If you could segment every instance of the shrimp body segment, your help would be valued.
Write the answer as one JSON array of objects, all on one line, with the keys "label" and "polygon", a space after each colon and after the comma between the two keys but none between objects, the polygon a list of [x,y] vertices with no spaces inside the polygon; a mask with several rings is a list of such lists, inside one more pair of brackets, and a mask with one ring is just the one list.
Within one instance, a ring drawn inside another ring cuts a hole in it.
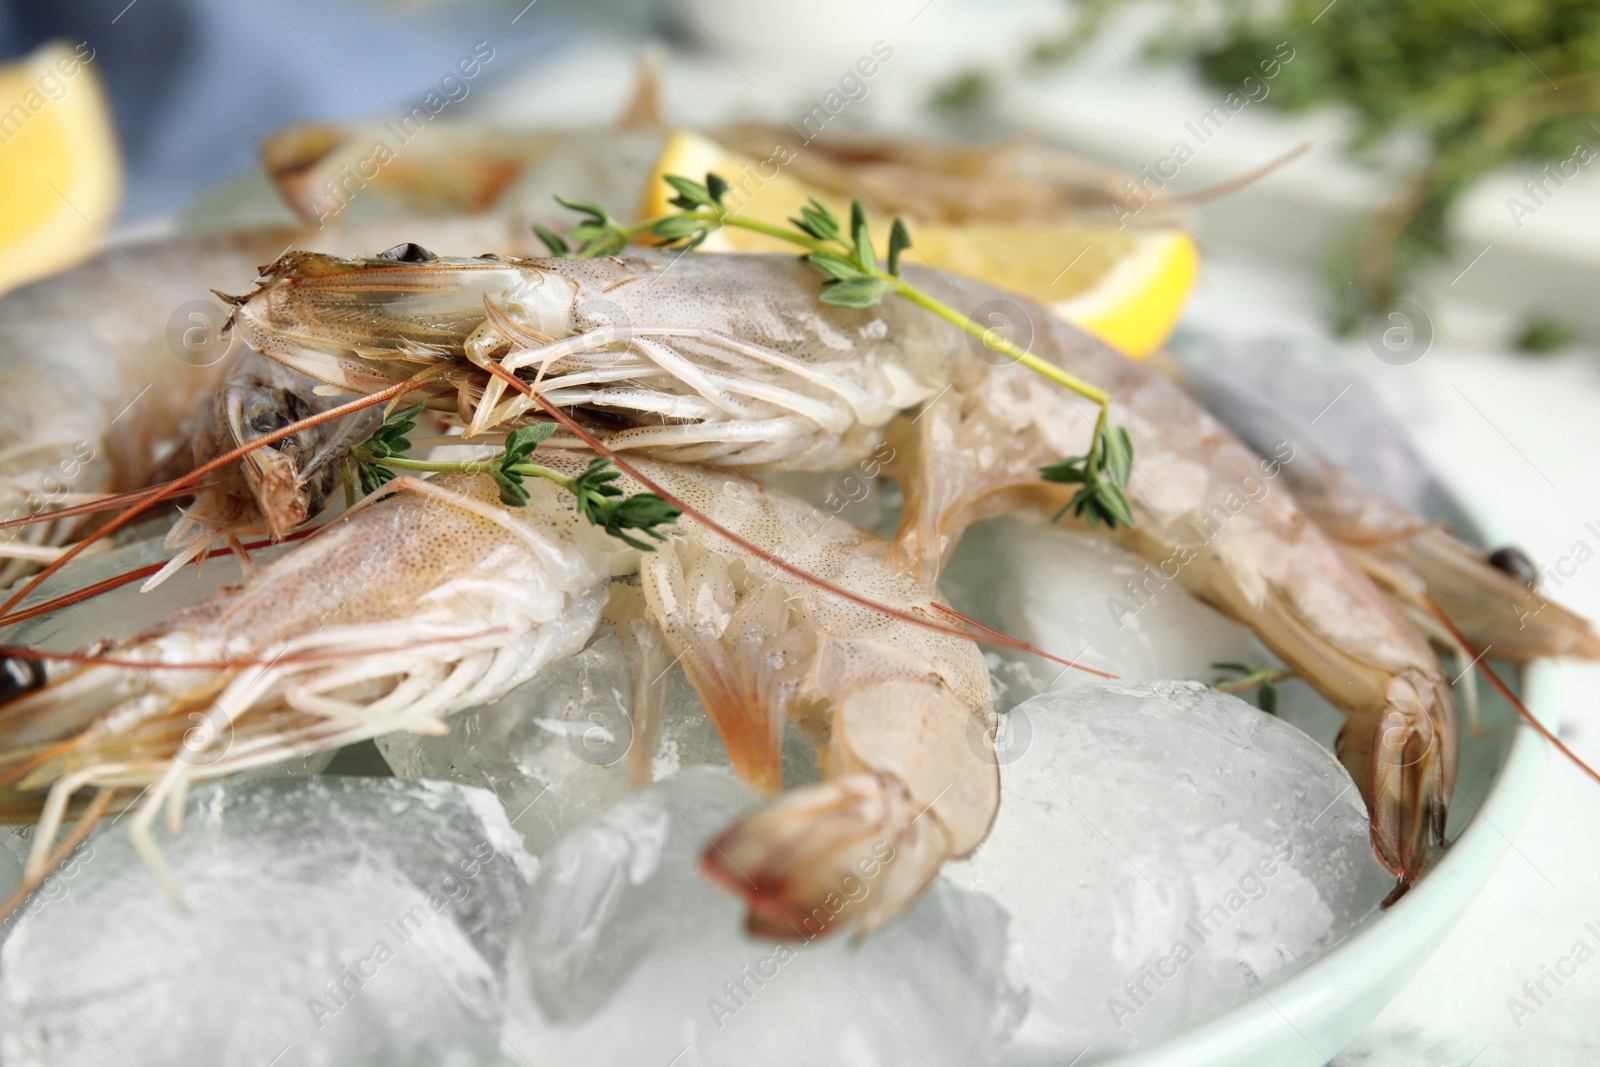
[{"label": "shrimp body segment", "polygon": [[890,420],[944,388],[951,344],[943,325],[908,305],[843,314],[816,301],[817,276],[812,269],[780,256],[687,257],[674,270],[662,256],[503,261],[441,257],[408,265],[292,252],[268,268],[255,291],[238,299],[233,325],[253,348],[311,376],[353,392],[369,392],[453,359],[460,366],[433,386],[441,405],[467,412],[472,434],[519,416],[535,406],[483,372],[462,374],[489,357],[540,379],[547,399],[619,427],[606,444],[675,461],[758,468],[823,470],[846,466],[872,451]]}]

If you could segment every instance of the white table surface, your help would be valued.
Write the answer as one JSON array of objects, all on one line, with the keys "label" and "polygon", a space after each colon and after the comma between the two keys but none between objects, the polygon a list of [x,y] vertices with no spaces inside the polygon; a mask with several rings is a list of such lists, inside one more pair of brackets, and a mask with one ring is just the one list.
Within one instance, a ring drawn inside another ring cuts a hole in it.
[{"label": "white table surface", "polygon": [[[1359,338],[1340,348],[1352,373],[1370,380],[1410,425],[1438,473],[1476,512],[1493,514],[1503,530],[1542,565],[1554,565],[1584,541],[1597,555],[1545,592],[1594,619],[1600,612],[1600,352],[1582,346],[1545,359],[1514,355],[1503,347],[1515,317],[1490,303],[1513,269],[1493,274],[1498,256],[1600,254],[1600,213],[1600,179],[1587,175],[1528,232],[1511,233],[1497,220],[1499,183],[1469,204],[1468,232],[1475,245],[1501,243],[1481,264],[1487,288],[1440,285],[1431,305],[1439,335],[1428,356],[1407,367],[1390,366],[1374,358]],[[1332,1062],[1423,1067],[1600,1063],[1600,786],[1556,758],[1524,825],[1495,827],[1512,842],[1504,862],[1448,940],[1384,1013]],[[1016,53],[1015,34],[1059,23],[1062,9],[1054,3],[980,4],[963,0],[897,0],[846,10],[831,2],[815,36],[785,28],[769,55],[741,50],[737,37],[749,27],[712,24],[719,0],[681,0],[667,13],[686,22],[686,48],[663,57],[664,98],[674,118],[689,125],[741,117],[792,118],[819,102],[851,60],[881,39],[896,51],[844,119],[911,130],[928,122],[921,105],[933,80],[976,58],[1002,59]],[[1207,266],[1187,321],[1243,334],[1255,331],[1327,335],[1321,314],[1327,283],[1320,249],[1332,233],[1327,215],[1369,202],[1380,185],[1333,152],[1340,124],[1327,118],[1291,123],[1257,109],[1239,116],[1173,188],[1195,188],[1254,166],[1307,135],[1320,139],[1312,159],[1237,196],[1201,221]],[[1078,71],[1008,87],[1003,112],[1034,128],[1128,165],[1158,158],[1187,114],[1202,112],[1216,93],[1148,65],[1131,46],[1104,41]],[[494,88],[476,105],[483,116],[572,125],[607,122],[626,95],[639,42],[580,36],[556,58]],[[1582,757],[1600,764],[1600,666],[1564,665],[1562,736]],[[1582,941],[1594,955],[1559,986],[1545,974]],[[1522,987],[1543,977],[1550,994],[1537,1005]],[[790,3],[764,5],[775,27]],[[1536,1010],[1514,1019],[1510,997]]]}]

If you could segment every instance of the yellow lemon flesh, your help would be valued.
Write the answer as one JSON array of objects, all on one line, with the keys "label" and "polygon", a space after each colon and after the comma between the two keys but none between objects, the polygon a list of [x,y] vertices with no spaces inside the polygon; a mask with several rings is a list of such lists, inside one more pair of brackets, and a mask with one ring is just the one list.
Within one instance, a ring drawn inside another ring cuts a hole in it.
[{"label": "yellow lemon flesh", "polygon": [[1191,237],[1179,229],[1136,230],[1102,226],[1062,223],[1026,228],[1010,224],[1001,226],[919,227],[912,230],[915,256],[939,267],[962,273],[1042,302],[1061,318],[1097,335],[1130,357],[1141,358],[1160,348],[1175,327],[1198,276],[1198,254]]},{"label": "yellow lemon flesh", "polygon": [[[1198,275],[1198,253],[1190,236],[1179,229],[1135,230],[1070,221],[1033,225],[972,223],[959,226],[910,222],[913,247],[905,259],[960,273],[1037,300],[1066,320],[1098,336],[1131,357],[1140,358],[1160,348],[1175,326]],[[669,200],[675,194],[661,178],[670,173],[701,180],[711,170],[732,184],[724,203],[744,217],[784,226],[812,196],[847,219],[850,203],[790,177],[768,160],[760,163],[690,131],[676,131],[669,139],[653,173],[641,209],[642,218],[675,212]],[[795,252],[797,247],[777,238],[726,226],[712,234],[701,247],[709,250]],[[879,253],[886,247],[888,220],[875,219],[868,226]]]},{"label": "yellow lemon flesh", "polygon": [[0,202],[6,206],[0,214],[0,292],[74,264],[91,254],[115,216],[121,189],[121,165],[106,97],[89,55],[54,41],[15,63],[0,66]]}]

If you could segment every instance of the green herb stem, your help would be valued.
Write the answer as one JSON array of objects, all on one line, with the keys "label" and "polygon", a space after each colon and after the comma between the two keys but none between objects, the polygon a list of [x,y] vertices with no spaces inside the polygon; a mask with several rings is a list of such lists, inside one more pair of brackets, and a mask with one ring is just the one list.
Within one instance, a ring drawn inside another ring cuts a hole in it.
[{"label": "green herb stem", "polygon": [[[390,456],[381,460],[382,465],[397,469],[434,473],[477,473],[490,474],[503,469],[498,463],[478,461],[422,461]],[[543,478],[571,492],[577,492],[576,480],[550,468],[524,461],[510,465],[508,469],[522,476]]]},{"label": "green herb stem", "polygon": [[[895,293],[953,324],[991,348],[1014,359],[1028,368],[1097,404],[1102,410],[1096,433],[1098,439],[1111,398],[1108,393],[1070,374],[1006,339],[895,275],[874,266],[872,275],[892,286]],[[785,241],[815,252],[827,253],[834,250],[830,245],[790,229],[728,212],[718,213],[703,210],[674,216],[657,216],[625,229],[630,238],[646,233],[662,219],[672,217],[692,217],[711,223],[741,228]]]},{"label": "green herb stem", "polygon": [[1111,400],[1108,393],[1068,373],[988,329],[956,310],[903,281],[878,270],[877,276],[896,284],[896,292],[908,300],[959,327],[991,348],[1008,356],[1039,374],[1090,400],[1100,406],[1102,413],[1100,419],[1102,425]]}]

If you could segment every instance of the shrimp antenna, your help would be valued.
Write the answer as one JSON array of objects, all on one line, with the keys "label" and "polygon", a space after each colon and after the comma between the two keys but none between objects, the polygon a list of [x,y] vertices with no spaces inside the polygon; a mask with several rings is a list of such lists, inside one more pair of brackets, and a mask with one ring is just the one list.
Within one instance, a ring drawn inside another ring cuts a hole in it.
[{"label": "shrimp antenna", "polygon": [[[116,575],[9,615],[0,616],[0,627],[9,626],[77,604],[134,581],[153,575],[166,567],[168,563],[155,563]],[[321,527],[293,531],[276,543],[280,544],[301,540],[312,535]],[[247,552],[270,547],[275,543],[268,539],[241,544],[241,548]],[[234,547],[226,546],[206,552],[200,559],[210,559],[235,553]]]},{"label": "shrimp antenna", "polygon": [[54,510],[40,512],[27,517],[0,522],[0,530],[89,514],[112,509],[137,502],[149,496],[159,493],[169,483],[161,483],[156,485],[116,494],[112,494],[80,504]]},{"label": "shrimp antenna", "polygon": [[414,387],[409,378],[384,389],[290,424],[255,439],[205,463],[186,474],[164,484],[117,516],[98,530],[78,542],[25,583],[0,606],[0,616],[6,615],[45,581],[94,542],[127,525],[135,517],[162,500],[179,493],[210,473],[255,450],[312,427],[405,394]]},{"label": "shrimp antenna", "polygon": [[[159,669],[216,671],[240,669],[248,667],[268,667],[278,664],[298,664],[336,661],[355,654],[366,655],[387,654],[460,641],[472,640],[504,633],[499,627],[463,634],[421,639],[394,645],[363,647],[356,652],[345,651],[276,656],[269,659],[248,658],[208,661],[162,661]],[[52,652],[17,646],[0,644],[0,657],[119,667],[140,668],[149,666],[148,662],[118,659],[103,655],[71,652]]]},{"label": "shrimp antenna", "polygon": [[1283,167],[1304,155],[1314,146],[1314,142],[1307,140],[1290,150],[1250,171],[1194,192],[1175,195],[1165,199],[1170,203],[1201,204],[1226,196]]},{"label": "shrimp antenna", "polygon": [[[989,630],[986,637],[882,604],[816,577],[768,552],[701,513],[643,474],[537,391],[495,361],[486,362],[486,369],[523,395],[536,403],[554,420],[600,455],[612,461],[617,468],[677,509],[735,545],[790,576],[847,601],[924,628],[973,641],[1018,649],[1075,669],[1090,670],[1014,638]],[[491,320],[505,317],[486,299]]]},{"label": "shrimp antenna", "polygon": [[[983,632],[994,637],[1002,638],[1008,641],[1015,640],[964,615],[945,605],[935,604],[935,609]],[[1082,666],[1073,661],[1067,665],[1075,669],[1107,679],[1117,679],[1119,676],[1088,667]],[[1046,654],[1030,647],[1029,650],[1033,651],[1040,655]]]},{"label": "shrimp antenna", "polygon": [[1600,773],[1578,756],[1528,710],[1517,695],[1506,685],[1484,659],[1484,653],[1472,647],[1441,608],[1431,600],[1427,599],[1428,608],[1453,635],[1467,651],[1476,657],[1474,661],[1490,682],[1511,705],[1518,715],[1589,777],[1600,784]]}]

